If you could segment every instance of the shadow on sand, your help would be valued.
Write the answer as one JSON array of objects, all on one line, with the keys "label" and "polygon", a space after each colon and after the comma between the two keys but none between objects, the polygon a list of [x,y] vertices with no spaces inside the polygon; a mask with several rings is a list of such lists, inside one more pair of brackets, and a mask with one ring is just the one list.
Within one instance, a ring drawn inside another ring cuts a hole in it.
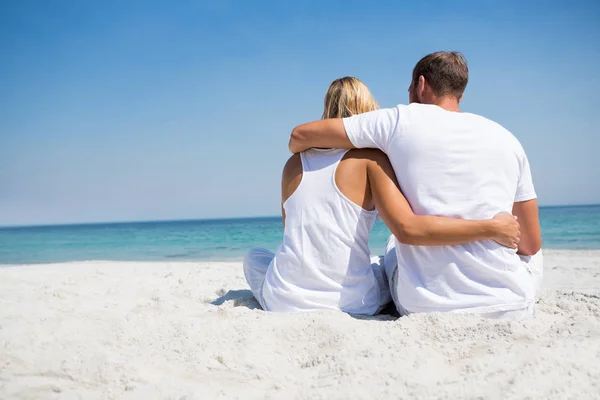
[{"label": "shadow on sand", "polygon": [[234,307],[246,307],[250,309],[262,309],[250,290],[229,290],[218,298],[211,302],[210,304],[217,306],[221,306],[227,302],[232,302]]},{"label": "shadow on sand", "polygon": [[400,316],[393,302],[390,302],[386,307],[377,314],[372,316],[366,315],[356,315],[350,314],[351,317],[356,319],[363,320],[386,321],[392,321],[397,320]]},{"label": "shadow on sand", "polygon": [[[256,309],[260,310],[262,309],[260,305],[256,300],[250,290],[230,290],[223,293],[216,299],[209,303],[216,306],[221,306],[231,301],[233,307],[246,307],[252,310]],[[373,316],[363,315],[356,315],[350,314],[350,317],[361,320],[386,321],[392,321],[398,319],[399,315],[393,303],[389,303],[379,314]]]}]

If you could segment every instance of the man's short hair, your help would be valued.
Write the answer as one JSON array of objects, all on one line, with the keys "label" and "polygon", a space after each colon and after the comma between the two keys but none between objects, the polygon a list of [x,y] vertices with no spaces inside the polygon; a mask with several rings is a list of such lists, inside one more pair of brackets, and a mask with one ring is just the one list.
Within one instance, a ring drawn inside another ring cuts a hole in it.
[{"label": "man's short hair", "polygon": [[420,76],[423,76],[436,95],[441,97],[446,96],[451,96],[460,99],[463,94],[468,82],[468,68],[466,59],[460,52],[454,52],[440,51],[428,55],[422,58],[416,65],[413,70],[412,86],[416,88]]}]

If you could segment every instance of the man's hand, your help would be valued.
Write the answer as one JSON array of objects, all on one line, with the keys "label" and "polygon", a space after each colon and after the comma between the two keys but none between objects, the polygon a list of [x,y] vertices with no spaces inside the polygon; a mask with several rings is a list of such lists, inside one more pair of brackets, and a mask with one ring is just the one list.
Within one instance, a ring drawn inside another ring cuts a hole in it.
[{"label": "man's hand", "polygon": [[517,221],[517,217],[505,212],[497,214],[493,219],[495,232],[494,240],[498,243],[509,248],[517,249],[520,241],[521,232],[519,223]]}]

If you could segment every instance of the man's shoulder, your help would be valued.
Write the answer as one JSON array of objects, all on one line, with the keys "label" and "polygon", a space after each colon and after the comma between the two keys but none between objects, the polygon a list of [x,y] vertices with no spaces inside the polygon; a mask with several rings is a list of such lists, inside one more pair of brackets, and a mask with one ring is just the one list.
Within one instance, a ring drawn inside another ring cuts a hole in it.
[{"label": "man's shoulder", "polygon": [[475,124],[482,130],[493,132],[507,139],[507,141],[519,147],[521,146],[519,141],[517,137],[508,129],[499,123],[489,118],[485,117],[481,115],[470,113],[464,113],[465,115],[470,116]]},{"label": "man's shoulder", "polygon": [[470,119],[473,124],[476,124],[491,130],[495,130],[512,136],[512,134],[509,130],[499,123],[487,117],[475,113],[463,112],[462,115]]}]

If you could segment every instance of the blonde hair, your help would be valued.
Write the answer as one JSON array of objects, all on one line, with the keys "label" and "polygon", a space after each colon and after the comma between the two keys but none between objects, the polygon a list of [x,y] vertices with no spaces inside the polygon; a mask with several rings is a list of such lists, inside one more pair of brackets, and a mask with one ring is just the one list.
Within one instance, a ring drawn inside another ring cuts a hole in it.
[{"label": "blonde hair", "polygon": [[348,76],[334,80],[330,85],[327,91],[324,102],[324,111],[321,119],[336,118],[343,118],[379,109],[379,106],[364,83],[357,78]]}]

